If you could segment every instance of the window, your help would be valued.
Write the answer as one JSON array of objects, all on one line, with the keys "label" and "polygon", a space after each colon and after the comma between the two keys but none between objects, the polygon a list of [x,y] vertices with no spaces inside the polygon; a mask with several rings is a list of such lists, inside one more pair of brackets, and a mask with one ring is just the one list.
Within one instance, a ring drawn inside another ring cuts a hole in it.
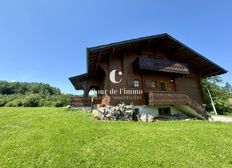
[{"label": "window", "polygon": [[151,81],[151,88],[156,88],[156,82],[155,81]]},{"label": "window", "polygon": [[170,108],[158,108],[158,111],[159,115],[171,115],[171,113]]},{"label": "window", "polygon": [[135,87],[139,87],[139,80],[134,80],[133,83],[134,88]]},{"label": "window", "polygon": [[166,91],[167,90],[166,87],[166,83],[164,82],[160,82],[160,91]]},{"label": "window", "polygon": [[156,81],[148,80],[146,80],[145,83],[146,88],[156,88]]},{"label": "window", "polygon": [[128,86],[132,88],[136,88],[140,87],[140,81],[135,79],[136,80],[128,80]]}]

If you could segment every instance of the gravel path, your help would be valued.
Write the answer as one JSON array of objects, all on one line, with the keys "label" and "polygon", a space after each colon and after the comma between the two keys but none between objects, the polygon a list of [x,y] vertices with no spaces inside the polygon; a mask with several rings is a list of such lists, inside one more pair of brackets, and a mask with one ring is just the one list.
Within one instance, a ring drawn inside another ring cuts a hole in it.
[{"label": "gravel path", "polygon": [[217,121],[228,122],[232,122],[232,117],[228,116],[222,116],[218,115],[216,116],[212,116],[212,120],[210,121]]}]

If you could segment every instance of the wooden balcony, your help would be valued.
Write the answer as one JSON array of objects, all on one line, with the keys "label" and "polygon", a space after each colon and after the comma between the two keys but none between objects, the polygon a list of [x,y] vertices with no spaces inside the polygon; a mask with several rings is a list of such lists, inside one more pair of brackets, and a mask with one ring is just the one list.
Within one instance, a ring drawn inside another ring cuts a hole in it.
[{"label": "wooden balcony", "polygon": [[183,63],[174,62],[174,61],[165,60],[157,59],[153,57],[147,56],[140,56],[139,58],[135,60],[134,65],[134,69],[137,70],[141,70],[156,71],[165,72],[181,74],[189,74],[189,72],[188,65]]},{"label": "wooden balcony", "polygon": [[149,92],[149,105],[167,104],[168,105],[185,105],[189,107],[190,108],[195,111],[204,118],[206,119],[209,117],[207,111],[206,113],[205,107],[191,98],[187,95],[181,93],[165,92]]}]

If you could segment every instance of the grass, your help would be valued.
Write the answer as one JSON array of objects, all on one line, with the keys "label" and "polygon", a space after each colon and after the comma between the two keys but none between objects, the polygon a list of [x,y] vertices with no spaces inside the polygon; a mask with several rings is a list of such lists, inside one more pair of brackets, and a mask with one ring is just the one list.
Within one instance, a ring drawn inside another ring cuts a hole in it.
[{"label": "grass", "polygon": [[69,112],[62,108],[0,108],[0,167],[44,167],[42,168],[51,167],[57,168],[62,167],[122,167],[188,167],[232,167],[232,123],[211,122],[203,121],[177,121],[149,123],[135,122],[128,122],[98,121],[94,119],[90,113],[87,113],[75,111]]}]

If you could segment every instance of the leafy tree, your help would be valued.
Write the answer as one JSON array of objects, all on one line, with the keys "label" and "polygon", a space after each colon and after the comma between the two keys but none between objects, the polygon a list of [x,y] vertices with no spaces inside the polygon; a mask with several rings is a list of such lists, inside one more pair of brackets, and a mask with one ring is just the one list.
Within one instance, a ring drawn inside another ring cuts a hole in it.
[{"label": "leafy tree", "polygon": [[225,87],[224,88],[227,93],[228,91],[230,98],[232,95],[232,85],[231,87],[230,83],[226,82]]},{"label": "leafy tree", "polygon": [[232,106],[229,104],[228,99],[230,97],[230,93],[224,88],[226,87],[221,87],[222,83],[222,79],[218,76],[213,76],[215,77],[212,77],[205,79],[202,80],[203,91],[204,93],[206,105],[206,110],[209,111],[213,111],[210,98],[207,90],[208,88],[212,96],[212,98],[215,104],[215,108],[216,108],[218,113],[221,114],[232,113]]}]

